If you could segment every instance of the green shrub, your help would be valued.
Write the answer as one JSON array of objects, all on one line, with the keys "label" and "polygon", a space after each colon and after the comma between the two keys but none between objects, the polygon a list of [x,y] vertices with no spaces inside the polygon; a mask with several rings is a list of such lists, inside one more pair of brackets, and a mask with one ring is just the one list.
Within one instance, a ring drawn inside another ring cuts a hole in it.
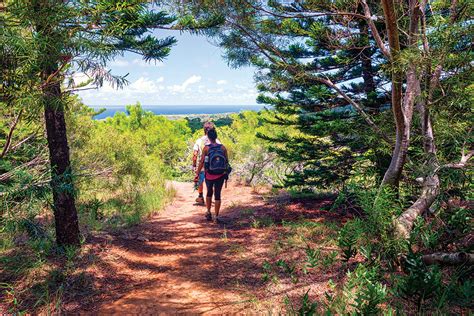
[{"label": "green shrub", "polygon": [[262,279],[264,282],[268,282],[270,279],[272,275],[272,267],[271,263],[266,260],[265,260],[262,265]]},{"label": "green shrub", "polygon": [[384,307],[383,311],[392,310],[387,304],[390,293],[386,286],[380,282],[381,276],[377,266],[367,266],[363,264],[358,264],[355,270],[347,272],[347,279],[340,289],[330,280],[329,286],[334,293],[325,292],[326,301],[324,304],[326,315],[378,315],[382,314],[382,304]]},{"label": "green shrub", "polygon": [[305,294],[301,297],[301,301],[298,308],[295,308],[294,304],[292,303],[290,298],[286,295],[285,302],[285,303],[288,307],[288,315],[309,316],[316,315],[317,310],[317,306],[318,306],[316,302],[311,302],[309,298],[309,293],[310,289],[307,290]]},{"label": "green shrub", "polygon": [[363,222],[359,219],[355,219],[350,221],[349,221],[340,229],[337,241],[340,249],[341,249],[343,261],[347,261],[351,258],[355,256],[357,252],[357,245],[363,233]]},{"label": "green shrub", "polygon": [[406,258],[404,267],[407,274],[398,278],[396,284],[396,291],[397,295],[415,303],[419,311],[420,310],[424,302],[436,295],[440,292],[443,286],[442,283],[442,277],[441,272],[438,266],[426,266],[421,259],[421,255],[410,252]]},{"label": "green shrub", "polygon": [[282,272],[283,272],[289,276],[294,284],[298,283],[298,279],[299,280],[296,274],[297,271],[296,264],[287,261],[282,259],[281,259],[276,262],[276,266],[280,268]]},{"label": "green shrub", "polygon": [[330,266],[336,261],[338,253],[337,251],[333,251],[328,254],[323,254],[320,249],[314,249],[308,245],[305,249],[306,256],[304,268],[303,267],[305,274],[308,268],[316,268],[320,266],[324,268],[328,268]]},{"label": "green shrub", "polygon": [[361,264],[357,266],[356,270],[347,274],[348,280],[345,289],[345,294],[349,297],[349,301],[354,301],[350,305],[354,308],[355,315],[376,315],[380,313],[380,304],[384,303],[388,297],[388,291],[385,285],[381,284],[378,280],[380,278],[377,267],[369,267]]},{"label": "green shrub", "polygon": [[172,121],[142,109],[140,105],[127,106],[127,113],[118,112],[115,116],[101,121],[91,120],[94,112],[79,104],[75,110],[69,115],[71,146],[74,170],[85,170],[84,175],[77,175],[76,185],[78,196],[80,221],[92,229],[102,229],[104,225],[115,226],[136,224],[163,206],[173,193],[165,186],[165,179],[171,175],[177,166],[178,158],[183,156],[188,146],[186,142],[191,132],[184,120]]},{"label": "green shrub", "polygon": [[439,228],[435,221],[429,222],[431,223],[426,223],[423,218],[418,218],[415,222],[413,229],[411,233],[409,241],[410,245],[418,243],[425,248],[431,249],[435,249],[437,247],[444,232],[445,231]]},{"label": "green shrub", "polygon": [[[396,262],[401,254],[406,250],[407,243],[403,240],[396,238],[393,232],[393,223],[395,219],[403,210],[403,205],[393,192],[387,188],[380,190],[363,188],[353,184],[347,187],[343,197],[349,199],[351,204],[356,203],[354,207],[359,208],[362,212],[361,217],[348,221],[340,231],[338,239],[338,244],[342,252],[342,258],[346,261],[353,257],[359,249],[364,257],[369,261],[382,259],[386,259],[390,262]],[[344,203],[342,200],[338,203]]]},{"label": "green shrub", "polygon": [[318,249],[316,249],[312,248],[308,245],[305,250],[306,256],[306,263],[305,268],[316,268],[320,263],[322,257],[321,255],[321,251]]},{"label": "green shrub", "polygon": [[467,208],[457,208],[453,213],[448,216],[447,223],[449,229],[454,231],[454,230],[458,231],[462,234],[469,233],[467,232],[472,231],[473,225],[473,214],[474,210]]}]

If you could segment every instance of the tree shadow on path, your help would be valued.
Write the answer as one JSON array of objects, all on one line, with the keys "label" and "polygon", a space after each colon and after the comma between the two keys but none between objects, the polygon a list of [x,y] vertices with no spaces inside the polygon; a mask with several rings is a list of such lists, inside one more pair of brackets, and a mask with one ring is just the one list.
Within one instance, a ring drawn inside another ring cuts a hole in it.
[{"label": "tree shadow on path", "polygon": [[[316,204],[298,205],[288,199],[270,198],[252,192],[250,187],[232,186],[232,195],[224,191],[224,198],[229,197],[223,204],[222,215],[223,223],[218,225],[207,222],[204,218],[204,208],[193,206],[193,193],[186,191],[189,184],[175,184],[179,198],[155,218],[124,231],[98,234],[87,239],[88,248],[95,261],[89,270],[97,295],[93,298],[84,298],[79,302],[70,301],[68,312],[135,313],[173,313],[180,312],[203,313],[215,313],[251,311],[255,312],[255,302],[307,287],[308,281],[288,286],[284,290],[268,292],[266,283],[262,278],[262,265],[267,257],[281,221],[305,218],[316,220],[339,220],[335,216],[317,207],[331,202],[321,201]],[[319,276],[311,281],[326,282],[336,275],[328,274]],[[271,225],[263,225],[266,219]]]}]

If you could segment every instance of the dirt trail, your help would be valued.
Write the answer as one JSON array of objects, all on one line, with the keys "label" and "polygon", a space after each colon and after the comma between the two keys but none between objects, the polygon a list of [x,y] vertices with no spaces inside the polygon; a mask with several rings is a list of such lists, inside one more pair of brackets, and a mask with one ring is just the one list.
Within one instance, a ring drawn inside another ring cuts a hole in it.
[{"label": "dirt trail", "polygon": [[[150,220],[127,231],[119,236],[104,236],[102,241],[94,241],[95,245],[102,244],[104,251],[100,256],[103,261],[97,264],[102,267],[101,272],[94,269],[93,273],[105,282],[99,286],[101,292],[89,308],[80,310],[104,313],[164,313],[213,313],[242,312],[251,307],[246,289],[260,286],[261,278],[259,274],[262,258],[258,258],[268,242],[262,233],[256,231],[249,233],[250,228],[237,230],[236,222],[246,207],[256,208],[265,206],[262,197],[251,192],[251,188],[234,186],[223,190],[222,224],[209,223],[204,218],[205,207],[195,205],[196,194],[192,189],[192,184],[173,182],[177,195],[172,204]],[[245,251],[249,246],[253,247],[250,252]]]},{"label": "dirt trail", "polygon": [[[77,284],[82,284],[63,309],[68,313],[115,314],[243,314],[285,313],[285,299],[297,301],[310,289],[312,298],[317,299],[323,297],[329,280],[339,281],[344,274],[344,270],[338,263],[323,272],[299,274],[299,281],[295,283],[292,278],[280,273],[275,283],[264,280],[262,267],[265,261],[286,258],[291,262],[301,260],[305,250],[296,244],[301,237],[297,235],[287,235],[289,227],[281,225],[283,221],[297,222],[302,219],[314,222],[320,230],[306,231],[307,237],[326,251],[334,251],[325,239],[334,232],[321,223],[329,222],[340,223],[345,217],[323,209],[332,200],[292,200],[286,193],[270,196],[255,193],[252,188],[228,183],[229,187],[223,190],[222,223],[218,224],[209,223],[204,219],[205,207],[195,205],[196,192],[192,191],[192,184],[173,182],[177,194],[173,202],[157,215],[141,224],[126,230],[121,229],[116,232],[99,233],[89,237],[84,248],[85,267],[81,275],[77,275]],[[288,238],[284,244],[281,238]]]}]

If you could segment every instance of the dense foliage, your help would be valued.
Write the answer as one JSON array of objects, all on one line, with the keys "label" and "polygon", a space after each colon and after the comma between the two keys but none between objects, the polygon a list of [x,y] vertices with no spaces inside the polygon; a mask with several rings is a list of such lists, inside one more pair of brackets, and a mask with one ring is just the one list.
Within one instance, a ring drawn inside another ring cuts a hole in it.
[{"label": "dense foliage", "polygon": [[[103,227],[137,223],[145,216],[158,209],[170,198],[170,193],[165,187],[165,178],[172,173],[173,163],[168,163],[186,152],[186,141],[191,132],[184,121],[172,121],[143,111],[139,105],[128,107],[128,116],[122,113],[103,121],[92,120],[96,112],[72,98],[71,109],[67,116],[73,168],[75,172],[76,197],[79,203],[80,221],[83,225],[82,235],[86,236],[88,231]],[[18,124],[12,142],[20,145],[12,148],[11,153],[2,160],[2,228],[2,242],[7,249],[17,232],[22,232],[22,222],[27,221],[42,226],[37,220],[38,216],[51,217],[49,206],[51,202],[51,193],[48,187],[48,168],[45,143],[37,133],[42,130],[40,122],[22,120]],[[2,125],[5,129],[8,125],[8,116],[3,116]]]}]

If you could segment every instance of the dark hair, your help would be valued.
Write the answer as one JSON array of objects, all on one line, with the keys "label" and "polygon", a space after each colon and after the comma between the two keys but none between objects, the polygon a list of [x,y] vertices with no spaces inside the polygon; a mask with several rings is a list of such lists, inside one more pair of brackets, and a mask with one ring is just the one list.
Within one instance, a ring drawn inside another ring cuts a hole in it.
[{"label": "dark hair", "polygon": [[217,138],[217,132],[215,128],[213,128],[209,130],[208,131],[207,135],[208,137],[211,141],[215,141]]},{"label": "dark hair", "polygon": [[207,135],[209,131],[209,130],[214,129],[215,129],[215,126],[213,122],[208,121],[206,122],[205,122],[203,126],[205,134]]}]

